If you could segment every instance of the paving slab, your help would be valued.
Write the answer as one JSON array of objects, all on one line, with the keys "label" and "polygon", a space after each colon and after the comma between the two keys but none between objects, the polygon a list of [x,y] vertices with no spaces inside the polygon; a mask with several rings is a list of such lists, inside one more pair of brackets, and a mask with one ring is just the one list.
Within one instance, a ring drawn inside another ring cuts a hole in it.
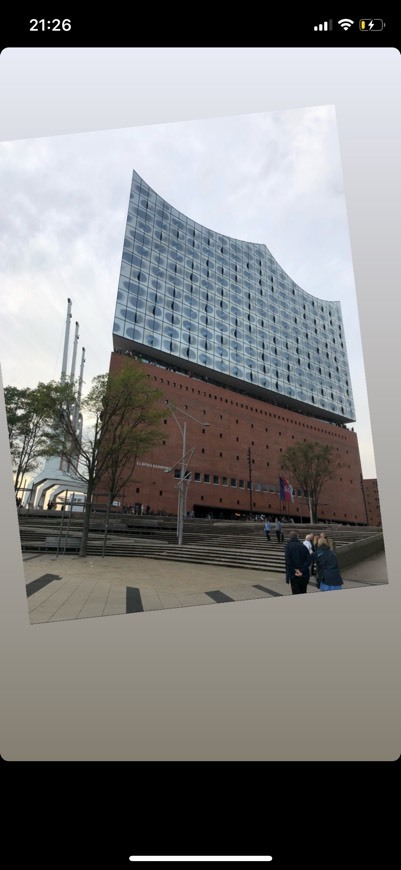
[{"label": "paving slab", "polygon": [[95,585],[85,604],[80,611],[77,618],[98,617],[103,615],[110,589],[111,584],[103,580],[99,580]]},{"label": "paving slab", "polygon": [[83,579],[79,584],[75,590],[63,604],[58,609],[48,621],[54,621],[72,619],[77,619],[82,609],[88,600],[96,584],[96,580],[93,578],[89,580]]},{"label": "paving slab", "polygon": [[[90,556],[82,558],[75,554],[67,554],[57,557],[49,553],[37,554],[26,552],[22,558],[27,589],[27,603],[31,624],[176,608],[239,601],[284,597],[292,594],[290,585],[286,584],[283,572],[267,572],[250,569],[215,566],[138,557],[112,557]],[[354,590],[388,583],[385,556],[384,552],[344,570],[344,590]],[[308,587],[308,595],[319,591],[313,577]]]},{"label": "paving slab", "polygon": [[49,588],[49,594],[47,598],[35,608],[30,611],[30,619],[31,623],[49,622],[54,615],[66,602],[82,581],[79,577],[74,579],[70,579],[60,587],[58,587],[52,592]]}]

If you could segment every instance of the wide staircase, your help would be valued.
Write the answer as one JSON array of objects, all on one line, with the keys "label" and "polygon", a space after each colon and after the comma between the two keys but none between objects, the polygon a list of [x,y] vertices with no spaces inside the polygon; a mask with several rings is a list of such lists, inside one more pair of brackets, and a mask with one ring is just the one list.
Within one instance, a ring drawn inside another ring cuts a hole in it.
[{"label": "wide staircase", "polygon": [[[180,547],[177,540],[176,519],[172,517],[150,517],[114,516],[110,519],[106,542],[104,532],[104,517],[94,514],[91,520],[86,556],[111,556],[138,557],[231,567],[283,573],[285,569],[284,558],[284,546],[291,530],[296,530],[301,539],[312,530],[316,533],[323,530],[333,539],[337,553],[345,546],[382,533],[382,529],[377,527],[315,525],[283,524],[285,543],[277,543],[274,527],[271,533],[271,541],[267,541],[263,528],[263,521],[249,522],[188,519],[184,521],[183,543]],[[60,555],[67,553],[79,553],[82,529],[82,514],[62,515],[58,512],[32,511],[19,513],[21,547],[23,552],[55,552]]]}]

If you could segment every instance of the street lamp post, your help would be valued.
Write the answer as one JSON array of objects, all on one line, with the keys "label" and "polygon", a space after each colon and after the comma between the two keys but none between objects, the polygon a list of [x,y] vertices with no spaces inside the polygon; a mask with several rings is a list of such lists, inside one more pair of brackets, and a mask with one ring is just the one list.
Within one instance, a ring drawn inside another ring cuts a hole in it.
[{"label": "street lamp post", "polygon": [[[183,542],[183,532],[184,518],[186,510],[186,502],[187,490],[190,480],[190,473],[187,469],[195,448],[188,451],[186,449],[186,420],[181,427],[173,408],[194,421],[205,427],[210,425],[209,424],[198,420],[186,412],[173,406],[167,399],[168,405],[181,434],[182,440],[182,458],[173,466],[165,471],[170,472],[179,464],[181,465],[180,477],[178,485],[178,500],[177,523],[177,531],[178,545],[181,546]],[[188,463],[187,463],[187,456],[189,456]]]},{"label": "street lamp post", "polygon": [[186,494],[188,483],[186,479],[186,422],[184,422],[182,430],[182,460],[179,485],[178,486],[178,503],[177,526],[177,532],[178,544],[182,546],[183,540],[183,527],[186,503]]},{"label": "street lamp post", "polygon": [[249,477],[249,483],[250,505],[250,519],[252,519],[252,512],[253,514],[252,505],[252,470],[251,461],[252,463],[251,456],[251,449],[249,446],[248,451],[248,455]]}]

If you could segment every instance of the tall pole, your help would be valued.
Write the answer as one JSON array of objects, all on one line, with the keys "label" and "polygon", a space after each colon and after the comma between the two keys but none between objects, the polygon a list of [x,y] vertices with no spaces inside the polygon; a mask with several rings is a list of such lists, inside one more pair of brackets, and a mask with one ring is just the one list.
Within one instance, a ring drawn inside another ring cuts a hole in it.
[{"label": "tall pole", "polygon": [[86,360],[85,359],[85,349],[83,346],[82,351],[81,364],[80,371],[78,389],[78,407],[79,407],[81,399],[82,393],[83,377],[84,365]]},{"label": "tall pole", "polygon": [[251,458],[251,449],[249,446],[248,451],[248,455],[249,477],[249,485],[250,505],[250,519],[252,519],[252,479]]},{"label": "tall pole", "polygon": [[[85,359],[85,348],[82,348],[81,362],[77,397],[73,410],[73,425],[76,438],[80,444],[82,440],[82,436],[83,418],[80,412],[80,407],[82,394],[83,378],[83,374]],[[71,383],[73,383],[73,377],[75,374],[75,359],[74,361],[74,366],[71,373]],[[67,471],[70,471],[71,466],[71,462],[69,462]],[[80,326],[77,322],[76,327]],[[77,329],[76,331],[76,338],[77,336]]]},{"label": "tall pole", "polygon": [[[181,409],[176,408],[171,402],[167,402],[173,417],[180,431],[182,438],[182,457],[180,461],[181,467],[180,477],[178,487],[177,531],[178,544],[182,546],[183,540],[183,521],[186,504],[187,488],[189,482],[186,459],[186,422],[181,426],[175,413],[174,408],[188,418],[205,427],[211,425],[199,420]],[[167,472],[171,472],[179,463],[177,462],[172,468],[166,469]],[[193,447],[190,452],[190,460],[194,451]]]},{"label": "tall pole", "polygon": [[68,347],[71,316],[71,310],[72,302],[70,298],[68,298],[67,313],[64,345],[62,365],[61,380],[61,384],[65,383],[67,371]]},{"label": "tall pole", "polygon": [[71,385],[74,383],[77,348],[79,336],[79,324],[80,323],[76,322],[75,327],[75,332],[73,348],[72,363],[71,367],[70,380]]},{"label": "tall pole", "polygon": [[365,510],[366,518],[367,525],[369,525],[369,520],[365,493],[363,477],[362,472],[360,475],[360,484],[362,492]]},{"label": "tall pole", "polygon": [[185,488],[186,464],[186,420],[183,425],[182,434],[182,454],[183,458],[181,466],[181,471],[179,489],[179,496],[178,527],[177,531],[178,537],[178,544],[181,546],[183,542],[183,527],[184,517],[185,501],[186,501],[184,492]]},{"label": "tall pole", "polygon": [[83,373],[85,361],[85,348],[82,348],[82,352],[80,372],[78,385],[78,389],[77,400],[74,411],[74,426],[76,430],[78,427],[80,406],[82,394],[83,378]]}]

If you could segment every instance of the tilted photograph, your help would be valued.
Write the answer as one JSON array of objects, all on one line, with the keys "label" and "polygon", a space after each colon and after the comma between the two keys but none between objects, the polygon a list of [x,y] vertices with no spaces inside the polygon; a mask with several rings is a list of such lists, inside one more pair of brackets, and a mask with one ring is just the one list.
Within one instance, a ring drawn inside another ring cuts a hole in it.
[{"label": "tilted photograph", "polygon": [[276,599],[301,594],[355,590],[388,582],[343,180],[334,106],[316,106],[303,109],[0,143],[0,166],[3,201],[1,369],[29,619],[32,624],[253,600]]}]

